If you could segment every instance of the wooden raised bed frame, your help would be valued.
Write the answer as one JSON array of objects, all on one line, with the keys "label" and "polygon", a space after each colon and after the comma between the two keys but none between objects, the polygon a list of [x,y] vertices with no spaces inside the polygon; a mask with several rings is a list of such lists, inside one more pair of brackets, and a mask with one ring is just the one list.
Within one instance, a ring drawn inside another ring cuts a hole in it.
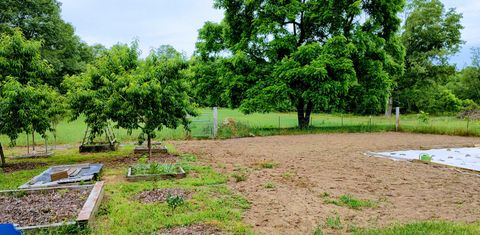
[{"label": "wooden raised bed frame", "polygon": [[118,143],[113,144],[105,143],[100,144],[100,143],[98,144],[80,145],[79,148],[79,152],[82,153],[92,153],[103,152],[114,151],[118,150]]},{"label": "wooden raised bed frame", "polygon": [[128,167],[128,172],[126,177],[128,181],[132,182],[143,181],[150,181],[162,179],[179,179],[184,178],[186,177],[186,173],[182,167],[178,166],[177,165],[178,173],[174,174],[160,174],[140,175],[132,175],[132,167]]},{"label": "wooden raised bed frame", "polygon": [[26,192],[45,191],[66,189],[87,188],[91,187],[92,189],[89,195],[77,217],[74,221],[69,221],[65,222],[42,225],[20,227],[17,229],[24,231],[34,231],[38,230],[54,228],[69,225],[87,226],[92,224],[96,213],[99,207],[104,195],[104,182],[100,181],[93,185],[77,186],[70,186],[49,188],[33,189],[9,190],[4,191],[0,191],[0,194],[7,193]]},{"label": "wooden raised bed frame", "polygon": [[[168,150],[166,146],[152,146],[152,150],[151,148],[152,153],[168,153]],[[134,150],[134,154],[148,154],[148,147],[142,146],[136,146]]]}]

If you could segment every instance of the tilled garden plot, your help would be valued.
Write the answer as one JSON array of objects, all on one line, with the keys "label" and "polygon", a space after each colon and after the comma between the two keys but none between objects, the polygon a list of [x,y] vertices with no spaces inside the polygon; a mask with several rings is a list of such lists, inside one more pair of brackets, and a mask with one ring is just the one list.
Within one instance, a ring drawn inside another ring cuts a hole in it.
[{"label": "tilled garden plot", "polygon": [[[459,137],[400,133],[366,133],[364,134],[329,134],[248,138],[219,141],[183,141],[174,143],[180,152],[196,154],[201,162],[211,165],[226,175],[237,176],[230,179],[229,186],[246,197],[251,203],[251,207],[245,215],[244,221],[253,226],[254,231],[263,234],[312,234],[316,226],[323,226],[324,233],[348,233],[348,228],[355,227],[360,228],[389,226],[396,223],[409,223],[428,220],[442,220],[466,222],[477,222],[480,218],[480,177],[464,173],[442,166],[384,159],[364,156],[366,152],[396,151],[412,149],[449,148],[453,147],[472,146],[480,143],[480,138]],[[375,201],[375,206],[365,208],[355,209],[329,202],[343,195],[351,195],[361,199]],[[338,217],[342,224],[343,229],[333,230],[326,225],[328,218]],[[262,164],[268,161],[272,164]]]},{"label": "tilled garden plot", "polygon": [[21,227],[59,223],[69,221],[73,221],[76,219],[91,191],[91,188],[69,188],[67,189],[63,189],[39,191],[18,192],[4,193],[0,194],[0,223],[13,223]]}]

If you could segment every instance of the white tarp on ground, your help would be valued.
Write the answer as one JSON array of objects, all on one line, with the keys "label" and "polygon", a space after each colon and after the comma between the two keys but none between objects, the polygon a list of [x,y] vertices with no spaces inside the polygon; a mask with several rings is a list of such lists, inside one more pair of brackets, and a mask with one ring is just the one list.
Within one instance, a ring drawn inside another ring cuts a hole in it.
[{"label": "white tarp on ground", "polygon": [[412,160],[419,159],[421,154],[429,154],[432,158],[432,162],[451,166],[473,170],[480,171],[480,148],[451,148],[447,149],[442,149],[420,150],[413,150],[399,151],[387,152],[369,153],[369,155],[390,158],[396,160]]}]

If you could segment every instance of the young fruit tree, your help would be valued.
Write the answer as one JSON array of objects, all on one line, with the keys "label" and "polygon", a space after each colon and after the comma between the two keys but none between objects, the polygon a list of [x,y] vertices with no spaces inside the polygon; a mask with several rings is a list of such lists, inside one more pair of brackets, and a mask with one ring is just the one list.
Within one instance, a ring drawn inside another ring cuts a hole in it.
[{"label": "young fruit tree", "polygon": [[[131,46],[119,44],[114,46],[110,49],[101,52],[92,65],[88,65],[86,73],[76,76],[67,77],[63,84],[67,89],[67,102],[72,112],[72,121],[83,115],[87,124],[87,128],[86,135],[88,131],[87,144],[93,144],[96,138],[104,134],[108,135],[106,131],[111,120],[107,111],[108,107],[107,101],[113,94],[113,86],[119,78],[126,76],[138,66],[138,60],[139,52],[137,44],[134,42]],[[111,145],[114,140],[109,139]]]},{"label": "young fruit tree", "polygon": [[195,115],[191,100],[187,93],[186,81],[184,79],[184,75],[183,70],[187,68],[187,64],[183,58],[179,55],[173,57],[167,56],[159,50],[150,53],[145,60],[141,62],[138,68],[130,74],[120,77],[113,83],[113,91],[108,103],[110,115],[113,121],[117,122],[118,126],[129,130],[140,129],[141,133],[139,137],[139,142],[143,142],[146,135],[149,155],[150,158],[152,154],[152,139],[155,138],[155,131],[164,128],[176,128],[182,124],[187,130],[189,122],[187,118],[190,115]]},{"label": "young fruit tree", "polygon": [[[52,128],[44,123],[51,119],[45,114],[56,102],[49,93],[51,89],[43,85],[46,77],[53,71],[47,62],[43,60],[40,53],[42,43],[30,40],[26,40],[22,33],[18,30],[14,30],[10,33],[5,33],[0,36],[0,134],[4,134],[10,137],[11,144],[14,144],[19,134],[23,132],[28,133],[36,131],[44,135],[47,130]],[[0,142],[0,154],[2,165],[5,165],[5,161],[2,147]]]},{"label": "young fruit tree", "polygon": [[[52,110],[57,109],[57,101],[59,94],[53,89],[45,85],[32,86],[28,85],[23,85],[19,82],[13,79],[8,79],[2,86],[0,90],[0,134],[5,134],[10,138],[12,147],[14,146],[20,133],[27,133],[38,132],[45,140],[47,137],[47,131],[53,131],[52,120],[50,114]],[[6,163],[2,158],[2,166]],[[46,145],[45,151],[47,151],[47,147]]]}]

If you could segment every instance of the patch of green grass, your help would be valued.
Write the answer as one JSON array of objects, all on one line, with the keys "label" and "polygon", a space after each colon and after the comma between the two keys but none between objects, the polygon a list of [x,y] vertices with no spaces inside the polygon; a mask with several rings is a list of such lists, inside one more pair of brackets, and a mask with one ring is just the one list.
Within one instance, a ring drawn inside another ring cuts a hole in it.
[{"label": "patch of green grass", "polygon": [[[318,133],[357,132],[378,132],[393,131],[395,127],[395,117],[373,116],[362,116],[346,114],[312,114],[311,120],[312,128],[301,130],[297,128],[297,116],[296,112],[282,113],[255,113],[246,115],[237,110],[221,108],[218,113],[220,123],[227,118],[232,118],[239,124],[234,128],[220,128],[219,137],[224,138],[252,136],[261,136]],[[419,121],[417,114],[401,115],[401,131],[407,132],[471,136],[480,136],[480,122],[460,119],[453,116],[429,116],[428,124]],[[199,111],[200,115],[191,119],[190,134],[186,133],[182,126],[172,130],[165,128],[155,133],[159,140],[165,140],[184,139],[192,136],[196,138],[206,138],[211,137],[212,132],[213,114],[211,109],[202,107]],[[57,127],[57,144],[77,144],[82,141],[86,125],[82,117],[72,122],[62,121]],[[119,142],[136,141],[140,130],[134,130],[130,136],[126,129],[119,129],[114,131]],[[26,146],[26,134],[21,134],[16,142],[21,146]],[[6,136],[0,135],[0,141],[5,145],[10,142]],[[37,144],[43,144],[42,136],[36,135]],[[53,135],[49,133],[48,143],[53,144]]]},{"label": "patch of green grass", "polygon": [[[223,230],[239,234],[251,234],[250,227],[242,223],[242,212],[251,207],[249,202],[241,196],[230,191],[226,184],[226,178],[209,167],[192,165],[190,170],[198,175],[198,178],[189,177],[179,180],[169,180],[153,182],[143,182],[127,183],[123,182],[107,185],[106,190],[106,201],[102,204],[97,221],[98,226],[94,228],[93,234],[153,234],[161,229],[200,223],[206,223],[213,224]],[[176,207],[174,214],[172,208],[166,203],[145,204],[135,200],[135,195],[143,191],[155,189],[156,188],[183,188],[193,190],[192,198],[184,201],[182,206]]]},{"label": "patch of green grass", "polygon": [[341,219],[339,215],[334,215],[336,216],[331,216],[327,217],[326,222],[326,226],[331,229],[338,230],[343,229],[344,226],[343,225],[341,221]]},{"label": "patch of green grass", "polygon": [[47,167],[42,167],[37,169],[29,170],[18,171],[10,173],[0,173],[0,190],[9,190],[16,189],[20,186],[32,179],[35,176],[47,169]]},{"label": "patch of green grass", "polygon": [[377,206],[377,202],[370,200],[365,200],[359,199],[353,196],[348,194],[346,195],[342,195],[337,199],[331,199],[328,194],[324,195],[323,195],[325,199],[324,198],[325,203],[334,204],[334,205],[343,206],[349,207],[349,208],[358,210],[364,208],[370,208],[375,207]]},{"label": "patch of green grass", "polygon": [[403,225],[396,225],[388,228],[370,229],[363,230],[352,233],[358,235],[458,235],[475,235],[480,234],[480,224],[470,224],[449,222],[437,221],[426,221]]}]

